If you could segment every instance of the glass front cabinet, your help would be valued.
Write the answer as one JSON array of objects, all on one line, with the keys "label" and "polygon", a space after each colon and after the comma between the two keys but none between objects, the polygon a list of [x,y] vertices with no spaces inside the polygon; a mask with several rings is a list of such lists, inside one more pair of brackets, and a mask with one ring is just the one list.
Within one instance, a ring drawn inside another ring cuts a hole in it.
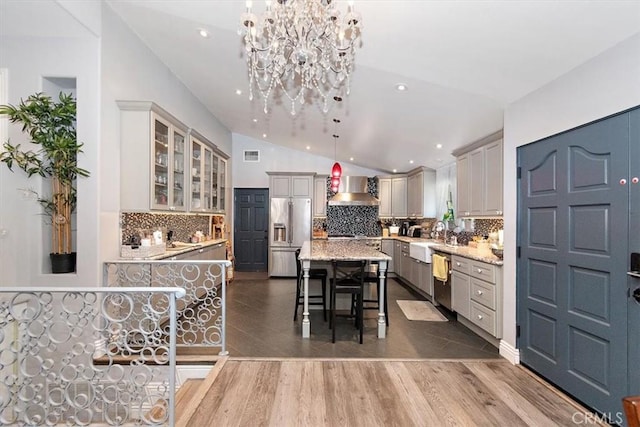
[{"label": "glass front cabinet", "polygon": [[144,212],[151,210],[225,213],[226,172],[227,156],[197,131],[189,128],[169,113],[154,103],[143,101],[118,101],[121,120],[121,173],[120,180],[121,210]]},{"label": "glass front cabinet", "polygon": [[225,181],[226,179],[226,160],[222,158],[222,154],[218,152],[213,144],[195,131],[191,130],[189,134],[190,139],[191,153],[190,211],[197,212],[213,212],[220,213],[225,211],[225,203],[224,193],[226,189]]},{"label": "glass front cabinet", "polygon": [[186,132],[178,128],[154,113],[152,114],[154,131],[153,151],[152,199],[151,204],[151,209],[183,211],[186,209],[184,188],[186,183],[185,174],[185,152]]},{"label": "glass front cabinet", "polygon": [[187,162],[188,158],[186,154],[188,127],[170,114],[152,102],[140,101],[118,101],[121,121],[121,172],[120,181],[121,209],[131,211],[163,210],[168,211],[187,211],[187,194],[185,189],[188,183]]}]

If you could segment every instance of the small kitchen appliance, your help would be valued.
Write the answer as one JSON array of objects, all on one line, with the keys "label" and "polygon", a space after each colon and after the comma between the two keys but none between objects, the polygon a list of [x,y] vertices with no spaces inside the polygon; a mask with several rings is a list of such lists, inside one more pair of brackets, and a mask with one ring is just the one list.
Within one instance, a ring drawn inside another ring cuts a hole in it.
[{"label": "small kitchen appliance", "polygon": [[415,225],[411,226],[410,226],[408,230],[408,236],[411,237],[417,238],[421,237],[421,226]]}]

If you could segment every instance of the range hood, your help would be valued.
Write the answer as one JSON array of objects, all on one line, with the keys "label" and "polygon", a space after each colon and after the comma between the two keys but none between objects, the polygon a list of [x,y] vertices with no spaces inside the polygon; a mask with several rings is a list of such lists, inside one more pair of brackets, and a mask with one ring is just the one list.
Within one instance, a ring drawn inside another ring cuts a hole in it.
[{"label": "range hood", "polygon": [[367,192],[368,180],[367,176],[347,176],[341,178],[339,189],[339,192],[328,201],[328,205],[333,206],[379,206],[379,200]]}]

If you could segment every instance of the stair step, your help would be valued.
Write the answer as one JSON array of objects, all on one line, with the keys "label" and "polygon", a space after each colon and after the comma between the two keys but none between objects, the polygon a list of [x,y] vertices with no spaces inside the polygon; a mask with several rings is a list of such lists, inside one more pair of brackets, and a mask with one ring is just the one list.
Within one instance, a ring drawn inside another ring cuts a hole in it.
[{"label": "stair step", "polygon": [[[175,418],[177,419],[181,415],[181,411],[197,392],[198,389],[204,381],[204,379],[191,378],[185,381],[179,388],[176,393]],[[160,420],[165,417],[164,408],[158,406],[148,412],[147,419],[150,420]]]}]

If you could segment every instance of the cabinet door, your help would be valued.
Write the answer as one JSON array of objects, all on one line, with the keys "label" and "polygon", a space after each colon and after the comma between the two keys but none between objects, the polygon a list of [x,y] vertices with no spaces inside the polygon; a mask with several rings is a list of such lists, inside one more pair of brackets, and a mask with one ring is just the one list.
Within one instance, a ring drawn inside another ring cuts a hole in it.
[{"label": "cabinet door", "polygon": [[410,253],[402,251],[402,256],[401,261],[402,269],[402,273],[401,277],[406,280],[410,282],[411,282],[410,278],[412,273],[411,268],[412,268],[411,263],[412,259],[409,254]]},{"label": "cabinet door", "polygon": [[484,152],[483,148],[480,148],[471,152],[469,156],[470,168],[469,167],[470,193],[470,215],[482,215],[484,211]]},{"label": "cabinet door", "polygon": [[295,175],[291,177],[291,196],[294,197],[308,198],[312,197],[313,191],[312,176],[295,176]]},{"label": "cabinet door", "polygon": [[322,217],[326,216],[327,192],[327,180],[328,176],[319,176],[314,178],[314,186],[313,209],[313,217]]},{"label": "cabinet door", "polygon": [[402,277],[403,275],[402,251],[402,247],[401,242],[396,240],[394,244],[394,262],[395,272],[397,276]]},{"label": "cabinet door", "polygon": [[184,211],[186,208],[185,194],[186,180],[185,169],[186,165],[185,146],[186,138],[184,133],[174,128],[173,130],[172,145],[172,157],[170,163],[173,166],[170,183],[171,204],[169,208],[172,210]]},{"label": "cabinet door", "polygon": [[274,198],[279,197],[290,197],[290,192],[291,176],[271,176],[270,189],[270,197]]},{"label": "cabinet door", "polygon": [[468,319],[470,318],[470,276],[466,275],[454,270],[451,275],[452,299],[452,309],[462,316]]},{"label": "cabinet door", "polygon": [[169,209],[169,192],[171,177],[169,168],[170,152],[170,142],[171,138],[170,123],[153,114],[153,133],[154,137],[152,165],[152,193],[153,197],[152,202],[152,209]]},{"label": "cabinet door", "polygon": [[407,180],[406,176],[401,178],[392,178],[392,216],[405,217],[407,216]]},{"label": "cabinet door", "polygon": [[213,166],[214,162],[212,149],[203,144],[203,154],[202,177],[201,181],[202,183],[201,190],[202,206],[202,210],[207,211],[212,211],[212,200],[213,178]]},{"label": "cabinet door", "polygon": [[485,174],[484,187],[484,215],[502,215],[503,207],[503,165],[502,140],[486,145],[484,156],[484,170]]},{"label": "cabinet door", "polygon": [[387,273],[395,273],[394,252],[394,240],[382,240],[381,245],[382,252],[393,258],[388,262],[387,269]]},{"label": "cabinet door", "polygon": [[211,185],[211,198],[210,209],[213,211],[218,211],[218,207],[219,201],[218,197],[219,193],[219,159],[218,154],[212,153],[212,162]]},{"label": "cabinet door", "polygon": [[392,217],[392,186],[391,179],[385,178],[381,178],[378,182],[378,194],[380,203],[379,206],[379,216],[384,217]]},{"label": "cabinet door", "polygon": [[191,172],[190,195],[190,210],[193,211],[203,210],[204,207],[202,199],[202,180],[204,171],[202,159],[204,155],[204,149],[203,144],[192,138],[191,141]]},{"label": "cabinet door", "polygon": [[225,159],[220,158],[219,161],[219,183],[218,181],[219,187],[217,196],[218,198],[218,212],[224,213],[226,209],[226,187],[227,189],[226,180],[226,176],[227,172],[226,169],[227,163]]},{"label": "cabinet door", "polygon": [[420,196],[422,189],[421,181],[422,175],[418,174],[410,175],[407,179],[407,212],[408,216],[421,216],[420,214],[422,201]]},{"label": "cabinet door", "polygon": [[457,207],[457,214],[459,217],[470,216],[470,194],[469,163],[469,154],[465,154],[457,158],[456,165]]},{"label": "cabinet door", "polygon": [[433,296],[433,282],[432,265],[429,263],[422,263],[421,261],[420,266],[421,270],[420,277],[421,282],[419,287],[424,292],[430,296]]}]

